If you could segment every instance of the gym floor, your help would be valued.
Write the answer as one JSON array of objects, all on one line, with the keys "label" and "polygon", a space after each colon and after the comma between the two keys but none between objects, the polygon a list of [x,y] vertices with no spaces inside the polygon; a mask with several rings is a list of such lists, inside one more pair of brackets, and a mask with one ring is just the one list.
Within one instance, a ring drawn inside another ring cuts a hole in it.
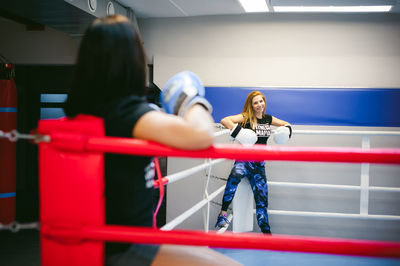
[{"label": "gym floor", "polygon": [[277,266],[322,266],[400,266],[400,260],[396,259],[362,257],[320,254],[308,253],[292,252],[257,250],[229,249],[215,249],[215,250],[232,258],[246,266],[264,266],[268,265]]}]

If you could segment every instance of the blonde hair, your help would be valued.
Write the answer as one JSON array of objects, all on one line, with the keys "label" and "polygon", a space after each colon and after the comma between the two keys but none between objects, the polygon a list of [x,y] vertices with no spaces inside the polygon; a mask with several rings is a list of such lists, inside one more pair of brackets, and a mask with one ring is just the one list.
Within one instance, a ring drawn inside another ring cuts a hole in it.
[{"label": "blonde hair", "polygon": [[[253,97],[260,96],[263,98],[265,104],[266,104],[266,100],[264,95],[261,92],[257,91],[253,91],[248,94],[242,112],[244,119],[241,125],[244,126],[248,123],[249,123],[251,128],[254,130],[257,124],[257,118],[254,111],[252,104]],[[267,108],[264,108],[263,118],[265,115],[265,109]]]}]

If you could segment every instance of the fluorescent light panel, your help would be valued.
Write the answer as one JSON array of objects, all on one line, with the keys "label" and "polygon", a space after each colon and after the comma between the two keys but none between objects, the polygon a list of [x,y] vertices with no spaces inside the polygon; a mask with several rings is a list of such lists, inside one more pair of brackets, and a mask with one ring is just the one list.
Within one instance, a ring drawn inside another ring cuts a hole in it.
[{"label": "fluorescent light panel", "polygon": [[389,5],[384,5],[380,6],[274,6],[274,11],[277,12],[386,12],[390,11],[393,6]]},{"label": "fluorescent light panel", "polygon": [[269,10],[265,0],[239,0],[240,3],[246,12],[268,12]]}]

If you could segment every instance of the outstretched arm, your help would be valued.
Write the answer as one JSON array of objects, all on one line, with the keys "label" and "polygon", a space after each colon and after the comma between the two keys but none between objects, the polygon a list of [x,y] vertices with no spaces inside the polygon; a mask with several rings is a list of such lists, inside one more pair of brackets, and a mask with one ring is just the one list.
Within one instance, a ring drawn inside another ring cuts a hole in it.
[{"label": "outstretched arm", "polygon": [[271,124],[274,126],[283,126],[290,125],[290,123],[288,123],[288,122],[277,118],[273,116],[272,115],[272,120]]},{"label": "outstretched arm", "polygon": [[236,124],[242,123],[244,119],[242,114],[236,114],[238,115],[234,115],[225,117],[220,121],[222,125],[230,130],[231,130],[235,127],[235,123]]}]

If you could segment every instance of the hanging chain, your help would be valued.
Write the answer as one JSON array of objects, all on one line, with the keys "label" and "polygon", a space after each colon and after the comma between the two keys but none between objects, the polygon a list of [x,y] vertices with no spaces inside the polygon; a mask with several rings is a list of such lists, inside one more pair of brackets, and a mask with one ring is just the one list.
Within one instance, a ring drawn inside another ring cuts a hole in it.
[{"label": "hanging chain", "polygon": [[9,141],[14,142],[15,142],[22,139],[32,140],[36,143],[43,142],[50,142],[50,136],[46,135],[34,134],[26,134],[20,133],[16,130],[12,130],[9,132],[5,132],[1,130],[0,131],[0,138],[7,138]]},{"label": "hanging chain", "polygon": [[39,222],[25,223],[19,223],[15,221],[14,222],[7,225],[1,224],[0,222],[0,230],[8,230],[14,233],[16,233],[20,231],[20,230],[31,229],[39,229]]}]

